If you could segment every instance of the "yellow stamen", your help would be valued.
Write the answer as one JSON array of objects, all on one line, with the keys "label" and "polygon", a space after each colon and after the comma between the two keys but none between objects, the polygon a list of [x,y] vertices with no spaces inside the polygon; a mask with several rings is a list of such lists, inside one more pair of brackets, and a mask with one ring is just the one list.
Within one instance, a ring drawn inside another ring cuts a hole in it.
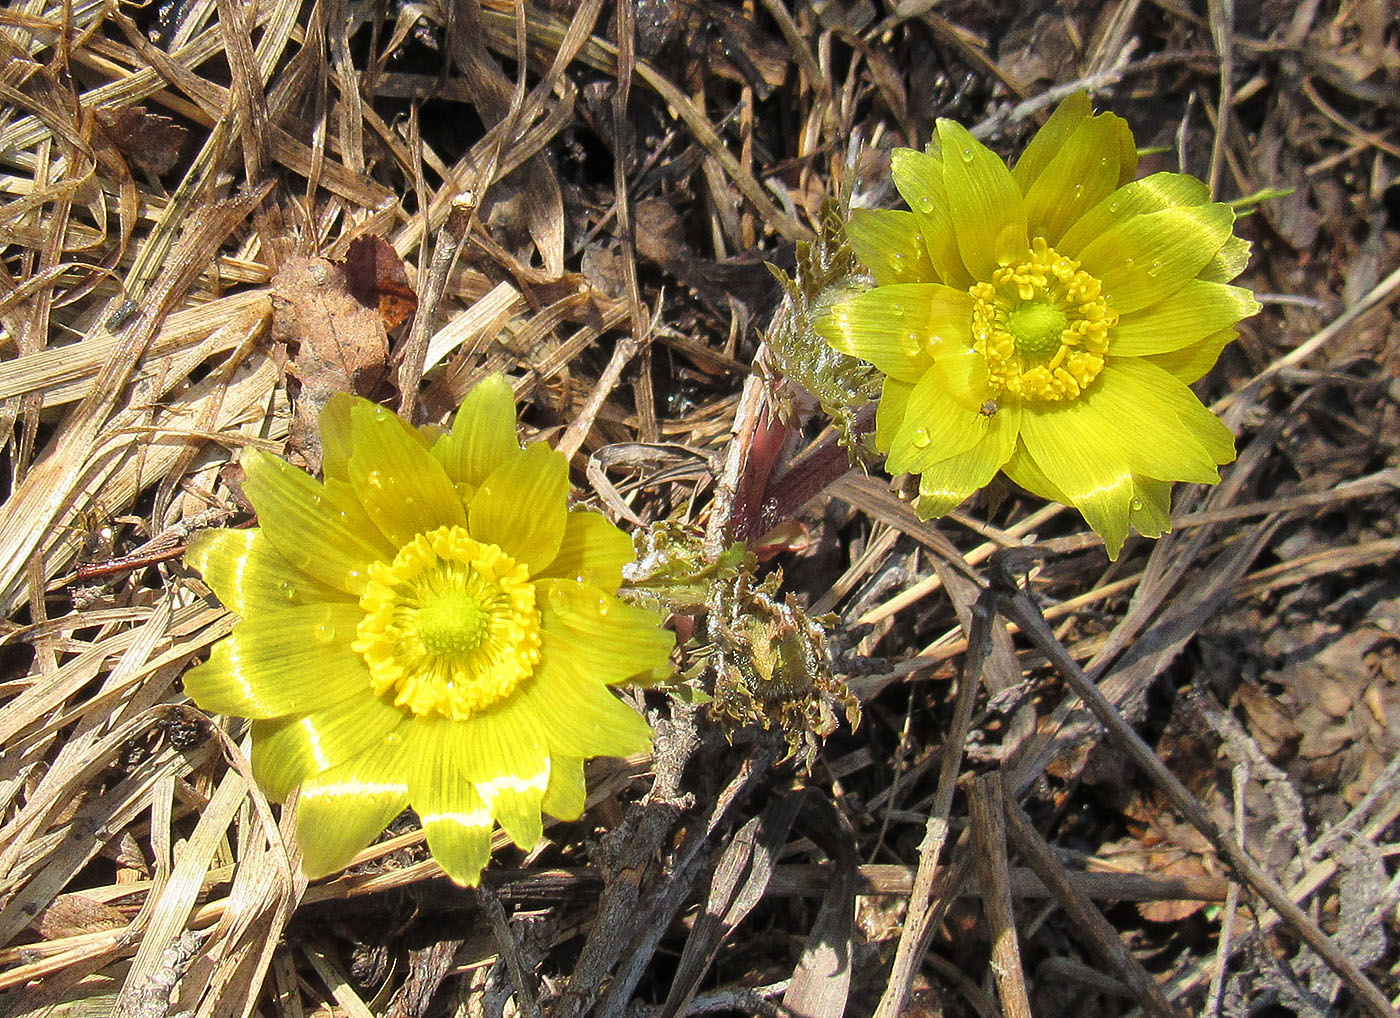
[{"label": "yellow stamen", "polygon": [[369,567],[370,579],[359,601],[365,613],[351,647],[365,659],[375,693],[394,692],[394,702],[420,715],[438,714],[459,722],[505,698],[532,675],[540,659],[540,620],[527,567],[505,554],[498,546],[474,541],[462,526],[448,526],[417,536],[399,550],[392,563],[376,562]]},{"label": "yellow stamen", "polygon": [[1024,262],[998,269],[989,281],[976,282],[969,290],[974,299],[973,320],[974,348],[987,358],[989,383],[995,400],[1006,394],[1028,400],[1058,401],[1076,398],[1098,375],[1103,367],[1109,332],[1119,318],[1102,297],[1102,283],[1079,268],[1079,263],[1056,252],[1043,238],[1036,237]]}]

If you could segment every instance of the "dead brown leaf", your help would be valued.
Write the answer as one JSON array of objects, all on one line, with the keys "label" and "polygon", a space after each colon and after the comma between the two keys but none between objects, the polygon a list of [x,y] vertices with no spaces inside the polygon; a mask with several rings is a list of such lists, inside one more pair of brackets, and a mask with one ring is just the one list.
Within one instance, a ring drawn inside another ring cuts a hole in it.
[{"label": "dead brown leaf", "polygon": [[95,112],[96,122],[111,141],[129,161],[141,169],[156,176],[161,176],[170,171],[179,159],[189,138],[188,130],[168,117],[149,111],[144,106],[131,106],[121,109],[102,108]]},{"label": "dead brown leaf", "polygon": [[404,263],[392,246],[380,237],[367,235],[356,238],[350,245],[344,261],[336,263],[344,274],[349,291],[363,306],[377,309],[383,319],[386,330],[392,330],[405,322],[418,307],[418,298],[410,283]]},{"label": "dead brown leaf", "polygon": [[385,379],[388,368],[388,344],[385,321],[377,307],[367,307],[353,295],[342,267],[320,257],[291,257],[273,279],[274,338],[297,346],[287,370],[299,384],[287,454],[313,469],[320,467],[321,452],[316,423],[325,404],[338,391],[370,396]]}]

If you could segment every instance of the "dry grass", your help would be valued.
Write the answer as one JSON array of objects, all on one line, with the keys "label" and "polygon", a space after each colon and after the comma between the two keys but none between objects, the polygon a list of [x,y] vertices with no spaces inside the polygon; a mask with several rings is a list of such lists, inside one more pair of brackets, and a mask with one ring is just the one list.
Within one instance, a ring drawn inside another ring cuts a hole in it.
[{"label": "dry grass", "polygon": [[[221,1015],[766,1014],[1389,1014],[1400,987],[1394,860],[1400,803],[1400,533],[1397,529],[1400,42],[1384,1],[1190,7],[1166,0],[1098,5],[837,2],[821,7],[691,0],[535,5],[194,0],[144,8],[105,0],[16,0],[0,11],[0,384],[6,500],[0,507],[0,748],[0,1015]],[[814,614],[832,611],[835,666],[864,705],[864,724],[832,738],[803,777],[760,735],[728,742],[690,708],[655,697],[663,735],[655,759],[597,765],[588,813],[526,859],[503,845],[479,896],[447,885],[406,818],[341,877],[309,888],[287,861],[281,812],[251,786],[237,720],[204,718],[180,694],[180,672],[232,625],[177,556],[192,529],[246,520],[229,463],[248,444],[316,458],[304,431],[319,398],[348,385],[439,421],[480,376],[509,371],[528,422],[571,455],[582,492],[634,527],[669,518],[766,539],[767,552]],[[919,522],[878,476],[839,472],[811,502],[800,482],[834,463],[820,419],[772,423],[760,336],[779,295],[761,260],[784,265],[852,175],[875,181],[890,147],[926,141],[934,115],[955,115],[1010,152],[1057,97],[1085,84],[1134,124],[1158,168],[1184,166],[1227,197],[1292,187],[1243,224],[1257,252],[1247,277],[1267,305],[1201,388],[1239,435],[1240,456],[1218,488],[1179,491],[1174,533],[1110,563],[1074,514],[1001,489],[936,524]],[[377,290],[384,318],[295,289],[335,268],[364,236],[382,237],[406,264],[408,287]]]}]

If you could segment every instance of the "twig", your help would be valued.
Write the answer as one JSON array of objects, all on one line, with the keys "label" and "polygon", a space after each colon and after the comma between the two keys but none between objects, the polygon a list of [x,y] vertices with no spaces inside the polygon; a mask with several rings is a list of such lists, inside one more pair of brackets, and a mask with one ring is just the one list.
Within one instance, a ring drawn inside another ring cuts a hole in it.
[{"label": "twig", "polygon": [[919,847],[919,863],[909,903],[908,916],[897,947],[890,977],[875,1013],[876,1018],[895,1018],[904,1012],[916,969],[926,952],[935,928],[931,914],[935,880],[939,875],[939,859],[948,834],[948,823],[965,740],[970,723],[983,664],[992,647],[993,594],[989,593],[974,603],[968,653],[964,661],[953,723],[946,739],[935,802],[926,824],[925,835]]},{"label": "twig", "polygon": [[1031,1010],[1020,955],[1016,924],[1009,879],[1002,788],[995,773],[976,776],[969,785],[969,807],[977,871],[983,892],[983,909],[992,935],[991,966],[1005,1018],[1031,1018]]},{"label": "twig", "polygon": [[488,886],[478,886],[476,890],[477,901],[490,926],[515,988],[515,997],[519,1011],[526,1018],[542,1018],[542,1013],[518,945],[498,896]]},{"label": "twig", "polygon": [[437,236],[428,270],[419,295],[419,301],[398,368],[397,381],[402,397],[400,414],[407,420],[412,420],[418,399],[418,392],[430,339],[435,329],[437,311],[447,286],[448,280],[466,238],[478,199],[474,193],[464,192],[453,197],[449,216],[444,228]]},{"label": "twig", "polygon": [[1201,804],[1169,770],[1086,675],[1046,623],[1031,598],[1018,589],[1001,600],[1002,611],[1043,652],[1072,689],[1084,701],[1114,741],[1166,795],[1183,819],[1196,828],[1229,863],[1244,882],[1273,908],[1296,935],[1314,950],[1346,985],[1374,1018],[1395,1018],[1396,1013],[1386,996],[1293,901],[1275,879],[1254,861],[1236,841],[1219,830]]},{"label": "twig", "polygon": [[1176,1018],[1176,1012],[1155,981],[1136,958],[1125,948],[1118,934],[1073,880],[1018,804],[1008,795],[1004,795],[1006,830],[1017,850],[1074,921],[1077,930],[1083,935],[1097,956],[1117,973],[1147,1007],[1162,1018]]}]

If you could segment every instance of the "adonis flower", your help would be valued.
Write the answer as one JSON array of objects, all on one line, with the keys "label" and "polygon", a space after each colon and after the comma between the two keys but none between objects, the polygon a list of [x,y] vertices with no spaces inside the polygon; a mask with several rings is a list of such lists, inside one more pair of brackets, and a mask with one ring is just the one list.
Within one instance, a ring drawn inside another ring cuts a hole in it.
[{"label": "adonis flower", "polygon": [[1172,481],[1219,482],[1218,465],[1234,460],[1233,436],[1186,386],[1209,371],[1240,320],[1259,310],[1249,291],[1229,284],[1248,262],[1249,244],[1233,235],[1233,209],[1210,201],[1206,186],[1190,175],[1161,172],[1133,181],[1138,161],[1131,132],[1121,117],[1094,114],[1082,92],[1064,101],[1011,168],[954,122],[940,119],[928,151],[895,150],[891,175],[909,211],[854,211],[847,228],[850,244],[873,276],[875,287],[834,304],[815,326],[834,348],[872,363],[885,375],[876,421],[876,441],[892,474],[919,474],[918,512],[922,518],[945,514],[1000,472],[1036,494],[1076,507],[1116,557],[1131,526],[1154,538],[1168,529]]},{"label": "adonis flower", "polygon": [[418,812],[434,859],[458,883],[475,885],[490,853],[490,835],[496,822],[523,849],[541,839],[542,811],[567,821],[579,817],[585,804],[584,759],[644,751],[650,744],[650,727],[606,687],[665,665],[675,640],[654,615],[615,597],[633,550],[630,539],[598,513],[569,510],[567,460],[544,443],[518,446],[512,391],[497,375],[471,391],[447,433],[414,429],[386,410],[350,395],[333,397],[321,418],[324,482],[264,453],[245,454],[246,494],[260,516],[258,530],[203,532],[186,555],[240,622],[185,679],[186,692],[205,710],[252,717],[253,775],[269,796],[279,800],[301,785],[296,833],[308,877],[339,870],[409,804]]}]

